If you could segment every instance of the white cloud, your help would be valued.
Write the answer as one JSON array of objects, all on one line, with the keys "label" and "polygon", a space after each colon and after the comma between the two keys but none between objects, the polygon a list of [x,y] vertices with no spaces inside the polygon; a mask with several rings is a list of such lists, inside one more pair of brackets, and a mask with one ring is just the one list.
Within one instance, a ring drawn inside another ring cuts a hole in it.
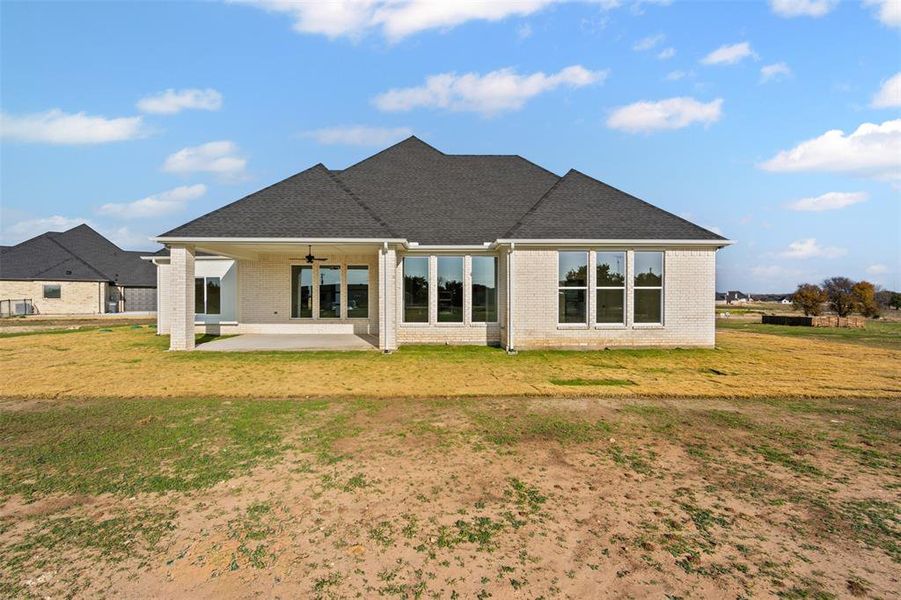
[{"label": "white cloud", "polygon": [[141,116],[133,117],[108,118],[100,116],[90,116],[83,112],[72,114],[68,114],[59,109],[53,109],[45,112],[16,116],[0,112],[0,137],[21,141],[65,145],[94,144],[130,140],[146,136]]},{"label": "white cloud", "polygon": [[788,18],[803,16],[816,17],[821,17],[833,10],[838,3],[838,0],[770,0],[769,3],[772,11],[777,15]]},{"label": "white cloud", "polygon": [[301,135],[314,139],[321,144],[334,145],[371,146],[378,147],[385,146],[411,135],[412,131],[408,127],[384,128],[364,126],[339,126],[337,127],[324,128],[305,132]]},{"label": "white cloud", "polygon": [[656,57],[661,60],[667,60],[673,58],[676,54],[676,49],[672,47],[667,47],[659,52]]},{"label": "white cloud", "polygon": [[121,248],[126,249],[148,250],[154,246],[154,242],[150,241],[150,236],[144,232],[138,232],[134,231],[128,227],[118,227],[120,228],[110,229],[101,228],[99,231],[112,242]]},{"label": "white cloud", "polygon": [[677,81],[682,79],[689,75],[686,71],[680,70],[675,70],[668,73],[665,77],[666,81]]},{"label": "white cloud", "polygon": [[889,272],[889,268],[885,265],[881,264],[875,264],[868,266],[865,270],[868,274],[873,275],[880,275],[885,274]]},{"label": "white cloud", "polygon": [[533,32],[531,25],[528,23],[524,23],[516,28],[516,34],[519,40],[524,40],[532,36]]},{"label": "white cloud", "polygon": [[749,57],[758,57],[752,49],[748,41],[734,44],[721,46],[704,57],[701,61],[702,64],[711,65],[730,65],[735,64]]},{"label": "white cloud", "polygon": [[822,171],[851,174],[891,181],[901,180],[901,118],[880,124],[868,123],[861,124],[853,133],[846,135],[842,130],[831,130],[815,138],[802,142],[793,148],[781,152],[759,165],[762,169],[775,172],[791,172]]},{"label": "white cloud", "polygon": [[901,107],[901,71],[883,82],[879,91],[874,95],[871,106],[875,108],[888,108]]},{"label": "white cloud", "polygon": [[448,73],[428,76],[424,85],[416,87],[393,89],[374,97],[374,104],[382,111],[407,111],[419,107],[441,108],[457,111],[472,111],[488,116],[507,110],[517,110],[533,97],[560,87],[577,88],[604,81],[608,74],[607,70],[591,71],[577,64],[550,75],[540,72],[524,75],[517,74],[512,68],[501,69],[482,75],[471,73],[464,74]]},{"label": "white cloud", "polygon": [[643,38],[635,43],[632,48],[636,51],[645,51],[653,49],[665,40],[666,36],[663,34],[657,34]]},{"label": "white cloud", "polygon": [[79,217],[70,218],[58,215],[40,218],[28,219],[17,222],[4,229],[3,236],[4,241],[13,244],[26,240],[49,231],[54,231],[61,232],[82,224],[91,224],[89,220]]},{"label": "white cloud", "polygon": [[643,101],[616,108],[607,119],[607,127],[630,132],[649,132],[653,131],[684,128],[694,123],[710,124],[719,120],[722,114],[722,99],[716,99],[706,104],[690,97],[676,97],[655,102]]},{"label": "white cloud", "polygon": [[801,240],[791,242],[785,250],[780,253],[781,257],[792,259],[827,258],[836,258],[847,254],[847,249],[831,246],[825,247],[819,244],[815,238],[808,238]]},{"label": "white cloud", "polygon": [[393,42],[425,30],[436,29],[448,29],[473,20],[498,21],[511,17],[521,17],[531,15],[552,4],[558,0],[519,0],[515,1],[473,0],[462,2],[437,2],[433,0],[338,0],[327,2],[298,2],[291,0],[232,0],[238,3],[253,5],[269,11],[287,14],[294,20],[293,28],[300,33],[322,34],[330,38],[346,37],[359,38],[371,31],[377,31]]},{"label": "white cloud", "polygon": [[867,192],[829,192],[819,196],[802,198],[787,205],[787,208],[796,211],[812,211],[816,212],[841,209],[851,205],[866,201],[868,197]]},{"label": "white cloud", "polygon": [[247,160],[238,156],[238,146],[232,141],[214,141],[194,147],[186,147],[168,156],[162,167],[163,171],[183,174],[199,172],[206,172],[215,174],[225,179],[240,179],[243,175]]},{"label": "white cloud", "polygon": [[184,209],[188,202],[203,196],[208,189],[202,183],[188,186],[182,186],[135,201],[123,203],[110,203],[102,205],[98,210],[99,214],[128,219],[141,218],[151,218],[178,212]]},{"label": "white cloud", "polygon": [[154,95],[145,97],[138,101],[137,108],[144,113],[168,114],[174,114],[186,109],[194,109],[212,111],[218,111],[222,105],[222,94],[214,89],[208,88],[206,89],[189,89],[179,90],[169,89]]},{"label": "white cloud", "polygon": [[766,83],[772,81],[778,81],[791,76],[792,72],[789,66],[784,62],[781,62],[763,66],[760,71],[761,75],[760,80],[761,83]]},{"label": "white cloud", "polygon": [[864,5],[873,6],[877,8],[876,16],[883,24],[892,27],[901,27],[901,3],[897,0],[864,0]]}]

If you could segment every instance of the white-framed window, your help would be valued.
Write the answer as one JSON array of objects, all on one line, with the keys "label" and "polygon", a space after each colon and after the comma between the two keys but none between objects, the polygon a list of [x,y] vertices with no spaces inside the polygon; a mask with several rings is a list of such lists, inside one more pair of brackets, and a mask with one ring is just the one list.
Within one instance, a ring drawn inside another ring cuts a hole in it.
[{"label": "white-framed window", "polygon": [[348,266],[346,275],[347,295],[347,318],[368,318],[369,314],[369,266]]},{"label": "white-framed window", "polygon": [[588,260],[588,251],[559,251],[558,256],[558,324],[587,324]]},{"label": "white-framed window", "polygon": [[313,269],[312,265],[291,265],[291,318],[313,318]]},{"label": "white-framed window", "polygon": [[319,265],[318,270],[319,308],[319,319],[341,319],[341,275],[342,269],[340,265]]},{"label": "white-framed window", "polygon": [[437,256],[437,322],[442,323],[464,323],[464,304],[463,300],[464,276],[464,256]]},{"label": "white-framed window", "polygon": [[61,299],[61,284],[43,284],[43,299]]},{"label": "white-framed window", "polygon": [[221,283],[219,277],[197,277],[195,280],[195,314],[219,315],[221,307],[221,293],[220,295]]},{"label": "white-framed window", "polygon": [[404,256],[403,261],[403,289],[404,293],[403,318],[403,323],[429,323],[429,266],[430,258],[426,256]]},{"label": "white-framed window", "polygon": [[595,284],[596,288],[596,308],[595,319],[597,324],[604,325],[625,325],[625,317],[626,251],[597,251],[595,264],[596,276]]},{"label": "white-framed window", "polygon": [[664,255],[663,251],[642,251],[634,253],[633,322],[637,324],[663,324]]},{"label": "white-framed window", "polygon": [[497,256],[471,256],[471,323],[497,323],[498,317]]}]

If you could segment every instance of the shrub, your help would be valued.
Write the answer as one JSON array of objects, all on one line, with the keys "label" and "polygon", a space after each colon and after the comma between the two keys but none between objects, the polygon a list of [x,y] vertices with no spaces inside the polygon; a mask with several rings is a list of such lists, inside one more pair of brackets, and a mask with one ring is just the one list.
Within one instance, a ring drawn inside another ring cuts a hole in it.
[{"label": "shrub", "polygon": [[806,316],[818,316],[821,312],[821,306],[827,299],[824,291],[819,286],[812,284],[806,283],[799,285],[792,297],[792,302],[795,309],[803,311]]}]

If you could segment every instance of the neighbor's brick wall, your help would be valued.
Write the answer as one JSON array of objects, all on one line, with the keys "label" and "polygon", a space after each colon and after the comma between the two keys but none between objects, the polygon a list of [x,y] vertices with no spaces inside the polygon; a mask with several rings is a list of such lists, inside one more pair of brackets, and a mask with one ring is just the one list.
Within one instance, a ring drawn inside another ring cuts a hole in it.
[{"label": "neighbor's brick wall", "polygon": [[[314,293],[313,306],[314,319],[291,319],[291,264],[307,264],[290,258],[306,254],[306,248],[298,247],[296,255],[260,255],[257,260],[238,260],[238,326],[235,332],[246,333],[339,333],[378,334],[378,255],[342,255],[317,252],[317,256],[323,256],[329,260],[314,264],[313,280],[318,279],[318,265],[369,266],[369,319],[318,319],[318,293]],[[346,311],[347,288],[345,278],[342,273],[342,310]]]},{"label": "neighbor's brick wall", "polygon": [[[595,328],[594,253],[591,253],[589,265],[588,310],[589,323],[585,325],[558,325],[557,253],[555,249],[516,249],[515,254],[514,315],[515,319],[514,340],[516,348],[567,346],[595,347],[630,346],[697,346],[712,347],[715,342],[715,249],[669,249],[664,252],[664,313],[662,326],[632,325],[631,320],[631,274],[628,278],[626,297],[627,325],[619,328]],[[630,251],[626,254],[630,275],[634,254]]]},{"label": "neighbor's brick wall", "polygon": [[[13,299],[32,299],[36,312],[40,314],[99,314],[105,311],[107,284],[103,282],[57,281],[20,281],[2,280],[0,284],[0,300]],[[43,299],[43,288],[44,284],[61,284],[61,299]]]},{"label": "neighbor's brick wall", "polygon": [[[437,255],[430,256],[429,286],[430,290],[429,307],[429,323],[403,323],[403,256],[423,256],[420,254],[398,253],[395,264],[395,290],[394,315],[397,323],[396,336],[397,344],[498,344],[502,342],[501,328],[499,324],[471,323],[471,298],[470,294],[471,280],[471,255],[464,255],[464,323],[458,324],[437,322]],[[503,280],[500,271],[500,266],[505,257],[498,255],[498,264],[499,308],[503,307],[505,296],[503,292]],[[503,313],[499,311],[499,320],[503,320]]]}]

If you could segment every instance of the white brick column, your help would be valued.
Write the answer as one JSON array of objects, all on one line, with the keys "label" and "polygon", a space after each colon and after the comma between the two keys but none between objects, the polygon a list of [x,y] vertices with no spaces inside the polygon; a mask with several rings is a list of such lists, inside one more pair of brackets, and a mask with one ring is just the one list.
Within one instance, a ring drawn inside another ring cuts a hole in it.
[{"label": "white brick column", "polygon": [[195,263],[195,255],[194,248],[190,246],[171,246],[170,251],[170,268],[171,282],[170,286],[171,298],[170,351],[186,351],[194,349]]},{"label": "white brick column", "polygon": [[396,249],[390,248],[380,250],[379,261],[379,281],[378,285],[379,311],[379,349],[389,353],[397,348],[396,334],[397,312],[396,304],[397,294],[396,273],[398,267]]}]

